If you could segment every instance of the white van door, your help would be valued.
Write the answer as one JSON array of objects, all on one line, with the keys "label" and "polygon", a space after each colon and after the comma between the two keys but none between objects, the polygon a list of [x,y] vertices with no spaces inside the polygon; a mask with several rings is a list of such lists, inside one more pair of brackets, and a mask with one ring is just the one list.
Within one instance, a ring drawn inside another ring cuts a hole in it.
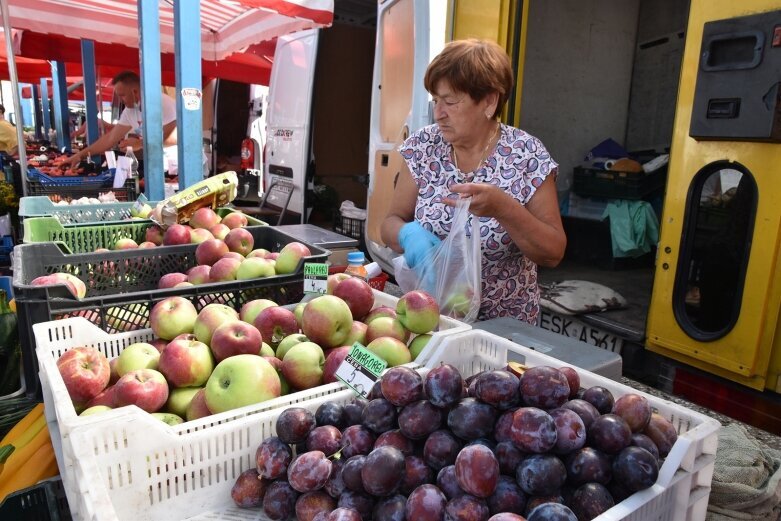
[{"label": "white van door", "polygon": [[368,216],[365,230],[367,249],[373,260],[377,261],[385,271],[392,272],[391,260],[396,254],[384,245],[380,237],[380,228],[390,206],[402,160],[396,149],[412,132],[432,122],[430,97],[423,87],[423,78],[429,62],[444,46],[446,35],[447,3],[437,0],[389,0],[379,3],[377,21],[377,41],[375,53],[371,118],[370,126]]},{"label": "white van door", "polygon": [[319,29],[298,32],[278,39],[270,81],[267,126],[266,163],[264,167],[265,186],[268,192],[267,203],[282,209],[287,201],[288,191],[293,192],[286,210],[299,215],[302,223],[306,221],[306,190],[311,181],[306,178],[310,154],[310,130],[312,97]]}]

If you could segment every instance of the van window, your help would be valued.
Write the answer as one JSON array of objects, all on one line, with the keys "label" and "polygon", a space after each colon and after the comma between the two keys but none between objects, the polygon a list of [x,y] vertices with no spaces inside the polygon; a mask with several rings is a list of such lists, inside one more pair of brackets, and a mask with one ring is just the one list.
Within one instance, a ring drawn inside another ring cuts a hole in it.
[{"label": "van window", "polygon": [[723,337],[733,328],[739,316],[746,271],[751,245],[758,195],[756,183],[749,171],[740,164],[719,161],[706,166],[695,175],[689,192],[674,291],[674,312],[679,325],[691,337],[700,341],[714,340]]}]

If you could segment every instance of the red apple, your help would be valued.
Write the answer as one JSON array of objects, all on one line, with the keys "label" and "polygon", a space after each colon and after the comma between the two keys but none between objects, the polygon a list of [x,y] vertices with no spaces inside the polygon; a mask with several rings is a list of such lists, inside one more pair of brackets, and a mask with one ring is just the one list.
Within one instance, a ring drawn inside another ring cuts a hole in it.
[{"label": "red apple", "polygon": [[212,413],[208,408],[205,398],[205,389],[201,388],[192,398],[186,409],[186,420],[190,421],[202,418],[211,415]]},{"label": "red apple", "polygon": [[282,361],[274,356],[263,356],[264,359],[269,362],[276,371],[280,380],[280,396],[284,395],[289,394],[290,390],[290,386],[283,376],[281,372],[282,365]]},{"label": "red apple", "polygon": [[234,309],[228,306],[221,304],[212,303],[204,307],[198,314],[193,326],[192,331],[200,342],[210,345],[214,331],[220,326],[227,322],[231,322],[239,320],[239,315]]},{"label": "red apple", "polygon": [[276,260],[276,272],[279,274],[286,274],[295,273],[298,268],[300,262],[306,257],[311,256],[311,251],[307,246],[297,241],[293,241],[285,245],[279,253],[279,255]]},{"label": "red apple", "polygon": [[139,249],[145,249],[157,247],[158,245],[153,242],[149,241],[143,241],[145,242],[141,242],[138,246]]},{"label": "red apple", "polygon": [[223,257],[213,265],[210,271],[210,281],[214,282],[231,281],[236,280],[236,277],[241,261],[234,258],[227,257]]},{"label": "red apple", "polygon": [[297,333],[299,329],[295,316],[292,311],[280,306],[272,306],[264,309],[259,313],[253,322],[253,324],[260,332],[264,341],[275,347],[285,337],[293,333]]},{"label": "red apple", "polygon": [[191,244],[191,228],[188,226],[180,224],[173,224],[166,229],[163,236],[163,245],[169,246],[170,245],[174,245]]},{"label": "red apple", "polygon": [[330,349],[324,365],[323,383],[327,384],[328,383],[337,382],[338,380],[335,375],[336,370],[350,352],[352,346],[344,346]]},{"label": "red apple", "polygon": [[221,224],[223,224],[229,228],[234,229],[247,226],[248,222],[247,216],[241,212],[237,211],[234,211],[222,218]]},{"label": "red apple", "polygon": [[224,240],[230,230],[225,224],[219,223],[209,228],[209,230],[216,239]]},{"label": "red apple", "polygon": [[166,289],[175,287],[178,284],[189,280],[187,274],[175,272],[177,273],[168,273],[162,276],[158,283],[158,289]]},{"label": "red apple", "polygon": [[280,253],[278,252],[270,252],[272,253],[268,253],[265,257],[267,259],[276,261],[278,258]]},{"label": "red apple", "polygon": [[310,300],[304,309],[302,317],[302,331],[312,341],[324,348],[343,346],[352,326],[352,316],[349,306],[341,299],[332,295],[323,295]]},{"label": "red apple", "polygon": [[79,298],[85,298],[87,289],[85,283],[78,277],[69,273],[61,272],[57,272],[52,275],[56,280],[64,281],[68,284],[76,289],[75,295]]},{"label": "red apple", "polygon": [[240,319],[248,323],[254,323],[255,318],[265,309],[268,307],[277,306],[277,303],[268,299],[257,299],[244,303],[240,310]]},{"label": "red apple", "polygon": [[255,355],[242,354],[227,358],[219,363],[215,368],[205,387],[206,403],[209,410],[218,413],[262,402],[280,396],[281,390],[280,379],[275,369],[262,357]]},{"label": "red apple", "polygon": [[109,361],[103,353],[93,347],[75,347],[62,354],[57,361],[57,367],[61,375],[72,401],[78,405],[84,404],[96,396],[108,386],[110,378],[110,368]]},{"label": "red apple", "polygon": [[222,258],[228,258],[237,260],[242,263],[245,259],[240,253],[234,252],[229,251],[222,256]]},{"label": "red apple", "polygon": [[254,238],[251,232],[245,228],[233,228],[227,235],[224,240],[231,251],[239,253],[243,256],[245,256],[253,250],[254,246]]},{"label": "red apple", "polygon": [[397,318],[406,329],[417,334],[421,334],[429,332],[433,330],[438,326],[440,314],[439,307],[435,299],[429,294],[421,290],[414,290],[406,293],[398,300],[396,308]]},{"label": "red apple", "polygon": [[259,354],[261,347],[262,339],[261,334],[256,327],[251,324],[238,320],[223,324],[216,329],[212,336],[210,347],[216,361],[219,362],[228,357],[240,354]]},{"label": "red apple", "polygon": [[114,250],[119,250],[134,249],[138,248],[138,243],[134,240],[130,238],[123,238],[116,241],[114,245]]},{"label": "red apple", "polygon": [[63,284],[70,291],[73,296],[78,298],[78,290],[74,284],[70,281],[66,279],[57,277],[53,274],[36,277],[30,283],[30,285],[35,286],[55,285],[59,284]]},{"label": "red apple", "polygon": [[221,222],[221,217],[211,208],[207,207],[203,207],[196,210],[192,215],[189,222],[190,226],[195,229],[209,229]]},{"label": "red apple", "polygon": [[164,233],[161,227],[155,224],[146,229],[145,236],[145,241],[151,242],[158,246],[163,244]]},{"label": "red apple", "polygon": [[197,246],[195,256],[199,265],[213,265],[225,255],[229,250],[228,246],[222,239],[212,238],[204,241]]},{"label": "red apple", "polygon": [[395,338],[406,344],[409,337],[409,332],[403,326],[399,320],[388,317],[378,317],[367,324],[366,341],[371,342],[377,338],[387,336]]},{"label": "red apple", "polygon": [[158,338],[155,339],[149,342],[152,345],[159,351],[157,352],[162,352],[168,343],[168,341],[164,339]]},{"label": "red apple", "polygon": [[282,374],[290,385],[294,388],[300,390],[308,389],[323,384],[323,369],[325,361],[322,349],[315,342],[300,342],[291,347],[286,354],[282,362]]},{"label": "red apple", "polygon": [[389,367],[393,367],[411,362],[412,358],[408,348],[405,343],[395,338],[389,337],[380,337],[370,341],[366,348],[382,358],[387,362]]},{"label": "red apple", "polygon": [[200,264],[188,270],[187,275],[187,280],[191,283],[195,285],[205,284],[210,282],[210,276],[211,266],[207,264]]},{"label": "red apple", "polygon": [[351,327],[350,331],[347,337],[344,342],[345,345],[352,346],[356,341],[362,345],[366,346],[366,334],[368,327],[366,324],[357,320],[354,320]]},{"label": "red apple", "polygon": [[330,274],[327,279],[327,294],[334,294],[334,290],[338,285],[342,281],[353,277],[346,273],[343,272],[339,273]]},{"label": "red apple", "polygon": [[333,295],[340,298],[346,302],[352,314],[353,320],[359,320],[371,310],[374,304],[374,296],[372,288],[367,281],[357,277],[349,277],[338,284],[334,290]]},{"label": "red apple", "polygon": [[270,252],[267,250],[263,248],[253,249],[249,254],[246,255],[247,258],[251,258],[256,257],[265,258]]},{"label": "red apple", "polygon": [[84,407],[88,408],[101,405],[113,408],[116,407],[115,390],[115,385],[110,385],[102,391],[88,402]]},{"label": "red apple", "polygon": [[109,385],[115,384],[118,380],[120,376],[118,373],[117,369],[118,357],[115,357],[109,360],[110,374]]},{"label": "red apple", "polygon": [[168,385],[162,373],[148,368],[128,373],[120,378],[115,385],[115,398],[117,406],[135,405],[149,413],[155,412],[162,408],[168,397]]},{"label": "red apple", "polygon": [[208,379],[214,367],[214,361],[209,346],[200,341],[172,340],[160,355],[159,370],[172,387],[195,387],[204,385]]},{"label": "red apple", "polygon": [[214,237],[209,230],[201,228],[191,229],[191,243],[196,244],[200,244],[209,239],[214,239]]},{"label": "red apple", "polygon": [[174,296],[165,299],[155,304],[150,314],[150,326],[155,336],[166,340],[170,340],[182,333],[192,333],[198,314],[194,305],[188,300],[182,297]]},{"label": "red apple", "polygon": [[383,305],[377,307],[372,310],[363,318],[363,322],[368,325],[373,319],[381,317],[385,317],[396,318],[396,309]]}]

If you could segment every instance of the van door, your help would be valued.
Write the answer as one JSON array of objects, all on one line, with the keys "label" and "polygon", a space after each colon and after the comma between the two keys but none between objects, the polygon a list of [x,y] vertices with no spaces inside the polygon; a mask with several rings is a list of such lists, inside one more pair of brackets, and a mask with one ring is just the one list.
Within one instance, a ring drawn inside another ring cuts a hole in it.
[{"label": "van door", "polygon": [[377,21],[377,40],[375,52],[369,150],[369,189],[367,207],[366,245],[369,253],[386,271],[392,272],[391,260],[396,254],[384,245],[380,237],[380,227],[389,209],[402,161],[396,149],[412,132],[432,122],[432,115],[429,105],[429,96],[423,86],[423,76],[430,60],[441,51],[446,37],[447,2],[422,0],[389,0],[379,3]]},{"label": "van door", "polygon": [[287,210],[299,215],[302,223],[307,219],[305,191],[312,182],[307,177],[310,154],[310,133],[312,98],[319,30],[307,30],[278,38],[270,81],[267,126],[266,162],[264,172],[266,189],[269,193],[266,203],[279,207],[284,206],[288,189],[293,191]]}]

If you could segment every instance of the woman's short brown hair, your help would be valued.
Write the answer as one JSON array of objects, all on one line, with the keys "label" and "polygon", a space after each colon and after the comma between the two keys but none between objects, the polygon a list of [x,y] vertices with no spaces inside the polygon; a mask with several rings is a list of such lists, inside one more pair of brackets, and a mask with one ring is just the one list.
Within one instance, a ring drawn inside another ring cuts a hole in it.
[{"label": "woman's short brown hair", "polygon": [[468,39],[452,41],[446,44],[442,52],[433,59],[427,68],[424,79],[424,86],[428,92],[433,94],[438,81],[445,79],[455,91],[467,93],[474,101],[480,101],[493,92],[499,93],[499,101],[493,117],[498,117],[509,97],[514,84],[514,75],[510,59],[505,50],[493,41],[487,40]]}]

